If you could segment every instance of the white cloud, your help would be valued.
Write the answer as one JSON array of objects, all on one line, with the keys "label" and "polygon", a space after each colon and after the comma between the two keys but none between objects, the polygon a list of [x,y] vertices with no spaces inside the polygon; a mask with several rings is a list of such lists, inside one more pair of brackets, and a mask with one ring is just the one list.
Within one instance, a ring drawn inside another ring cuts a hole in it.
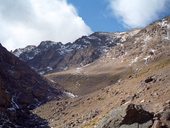
[{"label": "white cloud", "polygon": [[169,0],[109,0],[110,6],[112,10],[112,12],[117,18],[121,18],[121,19],[126,27],[134,28],[137,27],[143,27],[145,26],[151,22],[159,18],[160,13],[166,10],[166,4],[169,4]]},{"label": "white cloud", "polygon": [[78,14],[74,6],[70,4],[68,4],[67,0],[12,0],[0,0],[0,29],[1,27],[0,34],[0,42],[9,50],[21,47],[25,47],[26,45],[31,44],[36,45],[40,43],[40,41],[47,40],[61,41],[65,43],[67,42],[71,42],[83,35],[86,35],[91,33],[92,32],[89,26],[85,24],[83,20]]}]

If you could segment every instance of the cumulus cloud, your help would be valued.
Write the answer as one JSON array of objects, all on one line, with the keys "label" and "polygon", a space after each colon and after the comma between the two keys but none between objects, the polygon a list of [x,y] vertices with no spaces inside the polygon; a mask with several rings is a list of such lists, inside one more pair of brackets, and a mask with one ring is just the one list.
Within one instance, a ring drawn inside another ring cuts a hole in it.
[{"label": "cumulus cloud", "polygon": [[86,35],[91,33],[92,32],[90,28],[83,20],[78,14],[75,7],[67,2],[67,0],[0,0],[0,29],[1,27],[0,34],[0,42],[9,50],[21,47],[24,47],[29,44],[30,45],[36,45],[40,43],[40,41],[47,40],[60,41],[65,43],[67,42],[71,42],[83,35]]},{"label": "cumulus cloud", "polygon": [[112,10],[112,12],[117,18],[121,19],[126,27],[134,28],[137,27],[143,27],[150,23],[151,22],[159,18],[160,13],[161,13],[166,10],[168,4],[170,3],[169,0],[109,0],[110,6]]}]

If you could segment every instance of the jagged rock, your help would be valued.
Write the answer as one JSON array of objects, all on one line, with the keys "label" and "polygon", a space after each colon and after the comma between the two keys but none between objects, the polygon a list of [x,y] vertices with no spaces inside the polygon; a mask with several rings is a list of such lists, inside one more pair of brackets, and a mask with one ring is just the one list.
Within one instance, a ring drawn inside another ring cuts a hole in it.
[{"label": "jagged rock", "polygon": [[123,105],[118,108],[113,110],[98,124],[96,128],[133,128],[150,128],[152,126],[153,122],[152,123],[153,114],[146,111],[139,105],[130,104],[128,105]]}]

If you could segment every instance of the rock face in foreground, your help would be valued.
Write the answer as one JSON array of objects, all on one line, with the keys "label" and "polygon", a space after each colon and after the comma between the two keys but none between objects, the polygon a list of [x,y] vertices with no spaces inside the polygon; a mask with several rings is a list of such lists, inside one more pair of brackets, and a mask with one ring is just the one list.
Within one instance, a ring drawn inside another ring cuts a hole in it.
[{"label": "rock face in foreground", "polygon": [[155,114],[147,111],[143,109],[141,105],[129,104],[125,104],[116,109],[112,110],[109,114],[105,116],[102,120],[96,127],[97,128],[169,128],[170,126],[170,105],[166,106],[163,110],[162,112],[156,113]]},{"label": "rock face in foreground", "polygon": [[[23,62],[13,55],[14,54],[9,53],[0,43],[0,126],[4,127],[1,125],[6,123],[3,122],[12,122],[19,123],[26,118],[31,118],[28,116],[32,114],[28,111],[28,110],[32,109],[50,100],[54,99],[58,99],[63,96],[64,96],[63,92],[59,89],[55,89],[52,87],[52,83],[49,82],[43,78]],[[7,124],[6,127],[8,126]]]},{"label": "rock face in foreground", "polygon": [[151,127],[153,123],[152,118],[153,118],[153,114],[146,111],[139,105],[130,104],[128,105],[124,105],[119,108],[112,111],[105,117],[97,127],[98,128],[149,128]]}]

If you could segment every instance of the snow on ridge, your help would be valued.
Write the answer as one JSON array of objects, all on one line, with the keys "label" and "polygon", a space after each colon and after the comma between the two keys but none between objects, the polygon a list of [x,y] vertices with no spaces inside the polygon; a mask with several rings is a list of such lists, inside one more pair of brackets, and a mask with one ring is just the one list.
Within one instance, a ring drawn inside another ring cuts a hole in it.
[{"label": "snow on ridge", "polygon": [[15,53],[14,51],[14,55],[18,57],[24,52],[20,49],[18,49]]},{"label": "snow on ridge", "polygon": [[166,27],[168,24],[167,20],[165,19],[162,20],[157,23],[157,24],[161,26],[162,27]]},{"label": "snow on ridge", "polygon": [[29,52],[33,50],[33,49],[37,47],[33,45],[30,45],[24,48],[22,48],[16,49],[13,53],[14,55],[18,57],[23,53],[25,52]]},{"label": "snow on ridge", "polygon": [[90,36],[87,36],[87,38],[91,40],[95,40],[99,38],[93,35]]},{"label": "snow on ridge", "polygon": [[39,46],[45,46],[46,48],[50,48],[49,47],[54,45],[61,44],[62,46],[62,43],[60,42],[48,41],[42,41]]}]

